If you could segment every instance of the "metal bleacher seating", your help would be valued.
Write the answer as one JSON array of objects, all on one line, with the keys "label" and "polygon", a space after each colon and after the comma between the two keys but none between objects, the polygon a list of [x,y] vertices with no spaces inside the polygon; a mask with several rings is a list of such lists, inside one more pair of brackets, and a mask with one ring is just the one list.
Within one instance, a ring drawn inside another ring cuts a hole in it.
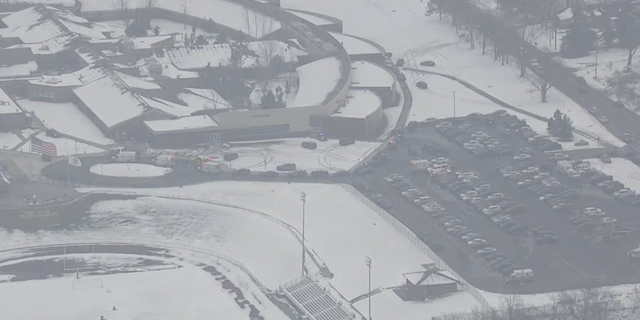
[{"label": "metal bleacher seating", "polygon": [[315,281],[307,276],[298,281],[284,288],[294,300],[306,310],[304,310],[316,320],[349,320],[353,318],[347,310],[343,307],[327,292]]}]

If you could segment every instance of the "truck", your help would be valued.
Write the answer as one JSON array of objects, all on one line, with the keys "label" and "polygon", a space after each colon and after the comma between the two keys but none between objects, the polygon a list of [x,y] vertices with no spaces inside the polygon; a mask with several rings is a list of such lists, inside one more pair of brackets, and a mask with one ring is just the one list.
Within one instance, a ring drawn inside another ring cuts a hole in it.
[{"label": "truck", "polygon": [[506,277],[506,282],[509,283],[516,284],[520,284],[529,283],[533,281],[533,270],[531,269],[516,269],[518,270],[513,270],[511,274],[510,275]]}]

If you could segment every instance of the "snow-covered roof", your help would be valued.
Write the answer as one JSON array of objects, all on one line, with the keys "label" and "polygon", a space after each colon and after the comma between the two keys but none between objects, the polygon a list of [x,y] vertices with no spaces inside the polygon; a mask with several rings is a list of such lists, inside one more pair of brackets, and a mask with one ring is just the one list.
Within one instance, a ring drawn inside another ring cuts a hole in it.
[{"label": "snow-covered roof", "polygon": [[395,79],[391,73],[386,69],[378,65],[365,61],[356,61],[351,63],[351,87],[355,88],[368,87],[393,87],[395,83]]},{"label": "snow-covered roof", "polygon": [[299,80],[299,86],[297,94],[293,102],[289,107],[308,107],[320,105],[325,101],[328,95],[336,89],[341,77],[341,72],[340,67],[341,63],[339,59],[335,57],[330,57],[321,59],[296,68]]},{"label": "snow-covered roof", "polygon": [[573,8],[570,7],[565,10],[557,14],[558,19],[562,21],[564,21],[572,19],[574,15],[573,12]]},{"label": "snow-covered roof", "polygon": [[382,108],[382,102],[379,96],[373,91],[361,89],[357,89],[355,90],[350,90],[348,93],[345,106],[338,109],[331,117],[354,118],[363,119]]},{"label": "snow-covered roof", "polygon": [[162,89],[158,84],[151,82],[147,81],[143,79],[119,72],[114,72],[115,76],[116,75],[130,87],[132,88],[148,90],[158,90]]},{"label": "snow-covered roof", "polygon": [[133,43],[133,48],[136,49],[151,49],[153,45],[154,45],[158,43],[172,38],[172,36],[170,35],[161,35],[157,36],[142,37],[134,38],[130,38]]},{"label": "snow-covered roof", "polygon": [[34,55],[47,55],[54,54],[70,49],[69,45],[72,40],[79,36],[70,34],[65,34],[51,38],[42,42],[34,43],[12,45],[6,49],[23,48],[29,48]]},{"label": "snow-covered roof", "polygon": [[[224,66],[228,65],[232,52],[230,44],[218,44],[198,46],[194,49],[185,47],[173,48],[167,51],[167,55],[172,63],[179,69],[199,69],[204,68],[209,64],[213,67]],[[244,61],[241,67],[252,67],[257,66],[258,60],[261,54],[266,51],[273,55],[278,55],[282,57],[285,62],[296,62],[298,56],[302,56],[308,54],[303,50],[290,45],[283,41],[271,40],[266,41],[257,41],[247,43],[247,48],[251,51],[255,53],[256,57],[247,57]]]},{"label": "snow-covered roof", "polygon": [[285,10],[315,25],[320,26],[321,26],[331,25],[335,23],[331,21],[318,16],[294,10]]},{"label": "snow-covered roof", "polygon": [[380,49],[368,42],[354,37],[346,34],[330,32],[330,35],[334,37],[337,41],[341,43],[344,48],[349,55],[377,54],[381,54],[382,52]]},{"label": "snow-covered roof", "polygon": [[97,68],[89,66],[72,73],[57,75],[43,75],[38,79],[30,80],[29,83],[36,85],[54,87],[72,87],[81,86],[104,77],[109,73],[101,68]]},{"label": "snow-covered roof", "polygon": [[23,113],[23,112],[16,104],[6,93],[6,92],[1,89],[0,90],[0,114],[4,114]]},{"label": "snow-covered roof", "polygon": [[31,71],[35,71],[39,68],[35,61],[28,61],[30,62],[20,64],[10,65],[6,65],[0,66],[0,77],[8,77],[27,76],[31,75]]},{"label": "snow-covered roof", "polygon": [[18,38],[24,43],[40,43],[60,36],[74,34],[83,36],[89,38],[103,39],[107,38],[101,31],[92,29],[94,24],[83,18],[75,15],[68,10],[53,7],[45,5],[37,5],[11,14],[1,19],[8,28],[0,29],[0,36]]},{"label": "snow-covered roof", "polygon": [[177,98],[179,99],[190,107],[195,110],[201,110],[210,109],[214,110],[219,109],[231,109],[231,104],[218,94],[215,90],[210,89],[188,88],[182,93],[178,93]]},{"label": "snow-covered roof", "polygon": [[[138,63],[138,68],[142,76],[148,79],[163,78],[173,79],[177,79],[200,78],[198,71],[191,71],[181,70],[177,68],[170,62],[148,62],[142,61]],[[155,66],[162,68],[161,74],[156,75],[151,73],[149,68]]]},{"label": "snow-covered roof", "polygon": [[156,109],[167,114],[177,117],[181,117],[190,116],[193,112],[198,111],[193,109],[186,105],[183,105],[169,101],[156,97],[150,97],[140,96],[140,98],[152,108]]},{"label": "snow-covered roof", "polygon": [[152,131],[158,133],[176,132],[177,131],[194,130],[209,129],[218,127],[217,122],[207,115],[200,115],[198,116],[193,116],[170,120],[162,120],[144,121],[144,124]]},{"label": "snow-covered roof", "polygon": [[142,115],[149,106],[126,85],[120,78],[115,75],[109,75],[102,78],[75,89],[74,93],[100,121],[110,128],[116,125],[136,117]]},{"label": "snow-covered roof", "polygon": [[452,283],[456,283],[458,282],[442,274],[436,273],[429,274],[426,272],[414,272],[410,273],[406,273],[402,275],[414,285],[431,285]]}]

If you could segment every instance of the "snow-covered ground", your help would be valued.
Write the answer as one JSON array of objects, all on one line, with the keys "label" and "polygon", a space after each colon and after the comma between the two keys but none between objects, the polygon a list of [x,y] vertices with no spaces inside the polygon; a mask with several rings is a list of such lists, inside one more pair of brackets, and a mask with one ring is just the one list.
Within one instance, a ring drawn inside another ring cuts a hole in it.
[{"label": "snow-covered ground", "polygon": [[0,132],[0,149],[10,149],[18,145],[22,140],[16,135],[10,132]]},{"label": "snow-covered ground", "polygon": [[628,188],[640,193],[640,167],[627,159],[617,158],[612,158],[612,163],[606,164],[598,159],[590,159],[585,161],[590,161],[591,167],[604,173],[612,176],[614,180],[616,180],[624,184]]},{"label": "snow-covered ground", "polygon": [[61,133],[93,142],[98,144],[107,145],[114,144],[113,140],[106,137],[92,121],[87,117],[72,103],[55,103],[27,100],[23,99],[16,102],[23,108],[34,113],[39,120],[43,123],[46,128],[50,129],[54,129]]},{"label": "snow-covered ground", "polygon": [[107,164],[97,164],[90,167],[90,172],[97,175],[116,177],[145,178],[162,176],[173,172],[172,168],[161,167],[147,164],[133,163],[109,163]]},{"label": "snow-covered ground", "polygon": [[[90,145],[89,145],[72,140],[64,138],[54,138],[46,136],[47,135],[43,133],[39,133],[36,137],[44,141],[50,142],[56,145],[57,151],[57,155],[60,156],[78,154],[92,154],[104,152],[106,150]],[[31,153],[30,146],[30,142],[26,142],[18,151]]]},{"label": "snow-covered ground", "polygon": [[[154,36],[154,27],[159,27],[159,35],[176,34],[176,42],[182,42],[186,32],[190,36],[193,30],[191,26],[182,24],[172,21],[160,19],[151,19],[151,29],[147,31],[149,36]],[[113,30],[114,30],[113,37],[118,37],[125,35],[126,21],[122,20],[113,20],[111,21],[99,22],[102,24],[108,26]],[[196,37],[202,35],[206,38],[210,39],[215,35],[207,32],[199,28],[195,28],[195,33]]]},{"label": "snow-covered ground", "polygon": [[[0,299],[2,303],[3,315],[14,320],[47,319],[98,319],[102,316],[109,320],[132,319],[148,320],[155,319],[213,319],[248,320],[249,316],[238,307],[230,294],[224,291],[214,277],[200,268],[188,266],[176,269],[82,277],[78,279],[69,277],[21,282],[0,283]],[[71,289],[83,285],[87,284],[84,289]],[[37,307],[33,307],[33,301],[38,301]]]},{"label": "snow-covered ground", "polygon": [[[295,163],[298,170],[305,170],[309,172],[317,170],[326,170],[332,172],[349,170],[363,160],[366,156],[379,147],[381,143],[356,141],[354,145],[340,146],[336,140],[330,140],[325,142],[308,139],[294,138],[289,139],[236,144],[229,150],[240,154],[237,160],[223,162],[233,169],[240,169],[245,168],[254,171],[276,171],[276,166],[288,163]],[[314,150],[305,149],[300,145],[304,141],[315,141],[319,147]]]},{"label": "snow-covered ground", "polygon": [[[365,256],[370,256],[374,264],[373,288],[398,286],[404,283],[403,273],[423,270],[420,264],[431,263],[430,259],[383,219],[340,186],[315,184],[246,183],[230,182],[210,183],[180,188],[125,190],[143,192],[147,194],[169,194],[174,197],[198,197],[220,202],[236,204],[268,214],[272,219],[245,211],[189,201],[142,198],[135,200],[102,202],[95,205],[81,231],[90,233],[94,236],[116,239],[120,236],[134,236],[143,241],[148,238],[206,247],[239,260],[268,287],[274,288],[300,275],[300,244],[284,222],[299,230],[302,222],[301,204],[298,200],[301,191],[306,193],[306,237],[308,245],[336,276],[329,282],[348,300],[368,291]],[[390,308],[410,320],[427,318],[449,312],[462,311],[477,306],[477,302],[466,293],[458,293],[447,298],[420,303],[405,304],[390,290],[376,298],[381,303],[374,305],[373,314],[392,316]],[[34,239],[35,235],[14,233],[0,235],[4,243]],[[36,236],[43,241],[73,237],[73,231],[64,234],[42,231]],[[358,309],[365,310],[365,304],[357,304]],[[307,258],[309,269],[313,263]]]},{"label": "snow-covered ground", "polygon": [[[612,144],[623,145],[620,141],[607,131],[596,119],[574,102],[559,92],[551,89],[547,103],[541,103],[539,93],[532,92],[530,83],[518,77],[518,70],[513,65],[501,66],[500,61],[494,61],[491,54],[481,55],[481,43],[476,43],[476,49],[470,49],[469,44],[461,39],[447,21],[439,21],[437,15],[426,17],[424,13],[425,3],[411,0],[399,0],[395,1],[383,0],[354,0],[346,4],[342,1],[332,0],[320,2],[296,0],[283,0],[283,7],[323,13],[345,21],[344,32],[370,39],[380,44],[397,57],[404,57],[409,68],[419,68],[420,61],[431,60],[436,62],[437,67],[425,69],[451,75],[470,83],[482,90],[509,104],[547,118],[557,109],[569,115],[573,121],[575,127]],[[413,106],[432,106],[437,110],[452,109],[453,101],[451,91],[445,87],[444,91],[436,92],[441,97],[434,101],[432,95],[414,98]],[[565,145],[566,149],[574,149],[573,144]],[[431,82],[440,80],[427,80],[427,84],[431,87]],[[379,23],[371,24],[371,20]],[[454,115],[452,110],[448,116]],[[482,99],[478,97],[473,100]]]}]

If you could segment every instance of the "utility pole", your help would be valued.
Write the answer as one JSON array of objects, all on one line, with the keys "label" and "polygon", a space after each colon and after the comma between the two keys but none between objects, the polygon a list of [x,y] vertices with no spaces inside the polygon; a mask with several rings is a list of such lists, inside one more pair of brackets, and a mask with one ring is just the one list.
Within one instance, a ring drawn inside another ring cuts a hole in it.
[{"label": "utility pole", "polygon": [[306,252],[305,233],[306,203],[306,193],[302,192],[300,192],[300,199],[302,202],[302,275],[304,278],[305,274],[305,264]]},{"label": "utility pole", "polygon": [[594,70],[595,76],[594,74],[594,79],[597,79],[598,77],[598,51],[599,51],[596,47],[595,58],[595,65]]},{"label": "utility pole", "polygon": [[455,119],[456,115],[456,95],[457,91],[452,91],[453,95],[453,116]]},{"label": "utility pole", "polygon": [[366,265],[368,268],[368,320],[372,320],[371,311],[371,291],[372,293],[371,286],[371,274],[372,264],[372,260],[370,257],[366,256]]}]

